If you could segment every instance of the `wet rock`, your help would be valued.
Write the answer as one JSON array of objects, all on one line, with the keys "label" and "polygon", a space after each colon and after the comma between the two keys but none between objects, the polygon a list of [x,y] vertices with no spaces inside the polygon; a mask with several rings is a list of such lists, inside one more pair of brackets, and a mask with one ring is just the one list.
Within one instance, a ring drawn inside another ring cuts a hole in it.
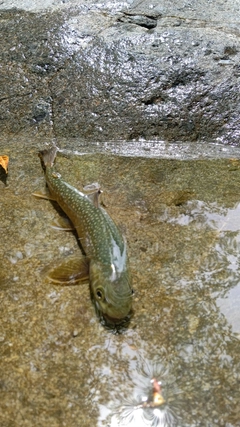
[{"label": "wet rock", "polygon": [[[239,144],[239,107],[240,103],[239,62],[240,58],[239,43],[239,29],[235,22],[236,6],[229,0],[223,8],[210,2],[206,10],[205,2],[192,3],[150,2],[133,2],[131,6],[121,3],[107,4],[77,2],[73,1],[68,3],[47,2],[52,8],[46,13],[44,6],[37,3],[37,10],[26,11],[14,9],[7,10],[7,2],[2,6],[0,26],[1,65],[2,81],[0,92],[0,131],[7,133],[32,133],[52,137],[81,137],[87,140],[154,139],[193,141],[208,141]],[[30,9],[29,3],[23,3],[23,7]]]},{"label": "wet rock", "polygon": [[119,18],[118,19],[119,22],[124,22],[131,23],[135,25],[140,25],[138,26],[143,27],[149,29],[155,28],[157,25],[157,17],[153,16],[142,15],[138,15],[131,12],[124,12],[124,14]]}]

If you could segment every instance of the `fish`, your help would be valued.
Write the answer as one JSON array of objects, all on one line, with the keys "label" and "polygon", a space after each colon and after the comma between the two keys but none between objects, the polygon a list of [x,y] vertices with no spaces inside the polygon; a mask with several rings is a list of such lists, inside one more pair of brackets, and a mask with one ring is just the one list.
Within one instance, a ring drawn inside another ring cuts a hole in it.
[{"label": "fish", "polygon": [[70,265],[65,259],[61,265],[56,267],[51,275],[54,282],[74,282],[88,277],[91,295],[97,314],[104,325],[114,328],[129,323],[132,313],[132,279],[129,264],[126,241],[120,232],[117,226],[99,202],[100,188],[90,194],[85,194],[65,181],[55,167],[55,161],[58,147],[54,146],[49,149],[40,151],[39,155],[44,172],[47,186],[50,194],[49,199],[56,201],[70,220],[77,234],[84,256],[70,261]]}]

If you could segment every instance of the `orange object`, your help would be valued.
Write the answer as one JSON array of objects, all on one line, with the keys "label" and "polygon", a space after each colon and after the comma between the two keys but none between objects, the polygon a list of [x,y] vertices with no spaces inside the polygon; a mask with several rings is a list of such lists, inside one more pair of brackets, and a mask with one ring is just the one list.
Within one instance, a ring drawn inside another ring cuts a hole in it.
[{"label": "orange object", "polygon": [[5,170],[6,174],[8,173],[8,169],[9,157],[7,155],[3,155],[1,156],[0,157],[0,166]]},{"label": "orange object", "polygon": [[165,403],[165,399],[163,398],[162,393],[161,382],[158,382],[154,377],[151,381],[153,388],[153,401],[151,402],[151,406],[159,406]]}]

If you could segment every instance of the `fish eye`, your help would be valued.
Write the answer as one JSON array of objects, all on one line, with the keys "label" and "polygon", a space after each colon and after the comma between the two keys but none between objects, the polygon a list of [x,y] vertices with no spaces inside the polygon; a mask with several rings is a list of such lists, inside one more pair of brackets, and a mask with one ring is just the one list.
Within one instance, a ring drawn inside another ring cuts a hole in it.
[{"label": "fish eye", "polygon": [[103,295],[102,294],[101,290],[98,289],[96,292],[96,295],[99,300],[101,300]]}]

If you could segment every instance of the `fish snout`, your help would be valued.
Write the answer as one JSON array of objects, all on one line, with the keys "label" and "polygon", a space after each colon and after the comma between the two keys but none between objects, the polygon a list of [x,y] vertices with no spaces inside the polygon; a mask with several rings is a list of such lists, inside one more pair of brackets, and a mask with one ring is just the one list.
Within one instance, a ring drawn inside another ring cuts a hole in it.
[{"label": "fish snout", "polygon": [[122,328],[127,328],[129,324],[133,314],[132,310],[130,310],[130,312],[125,316],[120,318],[118,317],[114,317],[110,316],[106,313],[102,313],[102,321],[103,325],[110,329],[113,329],[118,330]]}]

